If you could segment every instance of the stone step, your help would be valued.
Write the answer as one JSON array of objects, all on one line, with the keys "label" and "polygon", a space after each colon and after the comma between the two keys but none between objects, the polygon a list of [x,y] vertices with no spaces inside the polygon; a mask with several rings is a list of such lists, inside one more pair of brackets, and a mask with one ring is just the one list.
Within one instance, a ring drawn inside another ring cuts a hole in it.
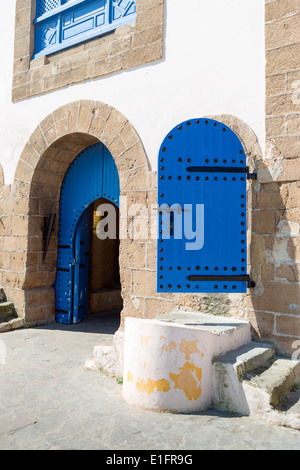
[{"label": "stone step", "polygon": [[274,406],[278,405],[282,399],[291,389],[294,385],[300,382],[300,361],[294,361],[290,359],[275,357],[271,362],[271,364],[266,364],[265,368],[263,367],[252,370],[250,374],[246,374],[245,381],[248,381],[251,386],[255,388],[259,388],[266,391],[270,398],[270,404]]},{"label": "stone step", "polygon": [[24,327],[24,320],[21,318],[15,317],[17,318],[13,318],[6,322],[0,322],[0,333],[4,333],[12,330],[19,329]]},{"label": "stone step", "polygon": [[215,363],[219,362],[223,364],[228,364],[232,366],[236,370],[239,380],[243,376],[251,371],[256,369],[263,365],[268,361],[272,359],[275,354],[275,350],[273,346],[268,344],[262,343],[257,343],[251,342],[225,354],[217,357],[214,360]]},{"label": "stone step", "polygon": [[0,288],[0,302],[2,302],[6,301],[6,297],[4,291],[4,290],[1,286]]},{"label": "stone step", "polygon": [[[247,345],[229,353],[220,356],[214,359],[214,393],[213,406],[217,409],[236,413],[261,419],[265,419],[276,424],[300,430],[300,415],[292,410],[288,414],[283,405],[279,406],[286,395],[292,389],[294,385],[300,383],[300,361],[283,358],[274,355],[274,348],[267,344],[251,342]],[[300,409],[295,405],[293,410]]]},{"label": "stone step", "polygon": [[15,316],[14,304],[11,302],[7,302],[4,301],[0,302],[0,322],[5,322]]},{"label": "stone step", "polygon": [[6,300],[6,296],[4,292],[3,288],[0,287],[0,333],[8,332],[8,331],[24,327],[24,320],[18,317],[15,310],[13,303]]},{"label": "stone step", "polygon": [[244,321],[239,319],[235,319],[231,317],[226,317],[207,314],[200,312],[192,312],[177,310],[170,313],[157,316],[155,320],[162,322],[172,323],[184,327],[190,327],[199,329],[199,335],[203,332],[210,332],[214,337],[214,357],[236,349],[251,342],[251,330],[249,322]]},{"label": "stone step", "polygon": [[85,368],[94,371],[101,371],[107,374],[107,375],[115,377],[119,379],[123,378],[123,362],[124,334],[122,331],[118,330],[112,338],[109,334],[106,339],[102,339],[100,346],[95,346],[93,351],[93,355],[85,361]]},{"label": "stone step", "polygon": [[106,312],[118,310],[122,310],[123,301],[121,295],[120,289],[103,289],[101,290],[92,292],[90,298],[90,312],[93,313]]}]

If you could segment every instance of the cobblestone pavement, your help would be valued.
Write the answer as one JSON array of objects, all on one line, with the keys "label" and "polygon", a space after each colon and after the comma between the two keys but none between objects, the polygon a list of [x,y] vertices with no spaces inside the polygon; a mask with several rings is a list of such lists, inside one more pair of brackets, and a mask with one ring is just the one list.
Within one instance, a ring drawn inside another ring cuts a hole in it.
[{"label": "cobblestone pavement", "polygon": [[0,450],[16,449],[57,450],[70,449],[87,450],[94,449],[115,451],[120,450],[194,450],[198,449],[217,450],[270,450],[274,449],[291,450],[300,448],[300,432],[243,417],[227,416],[213,410],[200,414],[186,415],[149,412],[128,406],[122,398],[122,386],[114,379],[103,374],[90,371],[84,368],[85,361],[92,353],[94,345],[110,341],[112,333],[118,328],[118,318],[112,316],[105,322],[95,315],[78,325],[66,326],[56,324],[48,326],[11,331],[0,335],[1,354],[0,359]]}]

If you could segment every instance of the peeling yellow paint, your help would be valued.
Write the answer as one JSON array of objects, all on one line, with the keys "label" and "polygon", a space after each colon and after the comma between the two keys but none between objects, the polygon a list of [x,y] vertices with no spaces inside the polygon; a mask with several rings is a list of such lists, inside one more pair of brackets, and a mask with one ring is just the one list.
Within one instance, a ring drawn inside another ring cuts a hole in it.
[{"label": "peeling yellow paint", "polygon": [[179,346],[180,351],[184,353],[185,354],[185,358],[186,360],[190,360],[190,358],[191,354],[195,353],[200,354],[200,352],[197,347],[197,343],[199,343],[199,340],[192,341],[188,341],[183,339],[181,342],[180,347]]},{"label": "peeling yellow paint", "polygon": [[131,372],[129,371],[128,370],[127,377],[127,381],[129,382],[133,382],[133,376]]},{"label": "peeling yellow paint", "polygon": [[145,370],[146,366],[146,362],[144,362],[143,367]]},{"label": "peeling yellow paint", "polygon": [[186,396],[190,400],[197,400],[201,396],[202,390],[200,385],[200,381],[202,377],[202,369],[197,367],[189,362],[186,362],[183,367],[178,370],[182,371],[177,375],[172,373],[169,374],[171,379],[175,382],[175,388],[179,388],[179,389],[183,390]]},{"label": "peeling yellow paint", "polygon": [[169,343],[165,344],[162,346],[162,350],[165,352],[172,352],[175,348],[176,350],[177,344],[177,343],[171,340]]},{"label": "peeling yellow paint", "polygon": [[151,340],[151,336],[146,336],[148,337],[141,336],[140,338],[140,342],[141,346],[145,345],[147,348],[150,338]]},{"label": "peeling yellow paint", "polygon": [[138,379],[136,383],[136,387],[139,392],[145,392],[149,394],[153,394],[153,393],[161,391],[164,392],[168,392],[170,389],[170,385],[168,381],[164,379],[158,380],[157,381],[150,379]]}]

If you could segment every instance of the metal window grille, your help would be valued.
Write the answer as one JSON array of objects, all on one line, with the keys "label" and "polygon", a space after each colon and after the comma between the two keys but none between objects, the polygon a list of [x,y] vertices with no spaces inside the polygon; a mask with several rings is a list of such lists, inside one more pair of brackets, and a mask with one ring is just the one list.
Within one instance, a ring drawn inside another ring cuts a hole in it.
[{"label": "metal window grille", "polygon": [[37,3],[37,17],[39,17],[55,9],[59,6],[61,5],[61,0],[38,0]]}]

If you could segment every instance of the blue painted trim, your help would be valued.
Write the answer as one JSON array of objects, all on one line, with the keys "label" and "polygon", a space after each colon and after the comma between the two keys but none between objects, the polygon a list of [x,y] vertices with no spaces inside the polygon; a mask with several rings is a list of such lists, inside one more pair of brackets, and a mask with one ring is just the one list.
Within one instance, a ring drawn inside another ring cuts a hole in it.
[{"label": "blue painted trim", "polygon": [[[106,34],[114,32],[118,28],[134,21],[131,17],[130,18],[122,20],[118,22],[111,24],[105,28],[102,28],[86,34],[80,37],[80,39],[76,38],[69,41],[65,41],[64,43],[47,49],[41,52],[37,53],[32,56],[32,60],[47,55],[53,54],[57,52],[61,51],[82,43],[83,42],[94,39],[100,36],[104,36]],[[37,47],[36,43],[37,39],[35,37],[35,47]]]},{"label": "blue painted trim", "polygon": [[85,0],[74,0],[73,2],[62,5],[48,12],[43,15],[38,17],[37,15],[36,19],[32,22],[35,24],[38,24],[46,20],[63,12],[65,12],[69,9],[73,9],[73,8],[85,3],[87,1]]}]

